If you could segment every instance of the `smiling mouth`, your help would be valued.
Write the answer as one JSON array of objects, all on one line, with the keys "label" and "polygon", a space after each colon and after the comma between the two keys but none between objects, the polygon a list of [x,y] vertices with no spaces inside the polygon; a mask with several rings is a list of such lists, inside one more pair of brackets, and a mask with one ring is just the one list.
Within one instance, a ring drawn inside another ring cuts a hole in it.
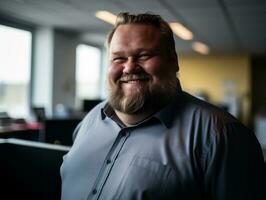
[{"label": "smiling mouth", "polygon": [[142,75],[127,75],[129,76],[124,76],[119,79],[119,83],[127,83],[132,84],[141,82],[146,81],[147,81],[150,79],[146,76]]},{"label": "smiling mouth", "polygon": [[144,81],[148,81],[148,79],[136,79],[132,80],[122,81],[120,79],[120,83],[125,83],[132,84],[139,83]]}]

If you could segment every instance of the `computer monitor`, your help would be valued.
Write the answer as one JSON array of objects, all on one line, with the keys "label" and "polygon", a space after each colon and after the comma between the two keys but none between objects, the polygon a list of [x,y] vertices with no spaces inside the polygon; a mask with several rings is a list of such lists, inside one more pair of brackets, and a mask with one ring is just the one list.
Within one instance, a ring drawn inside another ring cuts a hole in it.
[{"label": "computer monitor", "polygon": [[98,104],[103,101],[99,99],[90,100],[88,99],[84,99],[83,102],[83,110],[84,112],[88,112]]},{"label": "computer monitor", "polygon": [[68,118],[70,119],[52,118],[54,119],[45,119],[44,124],[44,135],[45,141],[46,143],[61,144],[63,145],[70,146],[73,144],[72,137],[74,130],[81,120],[82,119],[74,119]]}]

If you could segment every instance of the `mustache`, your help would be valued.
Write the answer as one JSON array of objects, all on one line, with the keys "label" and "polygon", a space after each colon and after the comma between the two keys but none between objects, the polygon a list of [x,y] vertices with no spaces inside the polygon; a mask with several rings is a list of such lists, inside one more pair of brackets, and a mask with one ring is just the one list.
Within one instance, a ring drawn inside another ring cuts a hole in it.
[{"label": "mustache", "polygon": [[119,78],[117,82],[120,83],[129,82],[129,81],[144,80],[148,80],[150,79],[149,75],[142,73],[140,74],[124,74]]}]

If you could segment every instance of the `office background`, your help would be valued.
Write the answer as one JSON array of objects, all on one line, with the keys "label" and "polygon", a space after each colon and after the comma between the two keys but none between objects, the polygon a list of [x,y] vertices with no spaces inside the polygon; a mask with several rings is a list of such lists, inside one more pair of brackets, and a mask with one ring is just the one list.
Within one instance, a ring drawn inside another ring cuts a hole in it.
[{"label": "office background", "polygon": [[[266,149],[266,50],[266,2],[262,0],[147,0],[140,1],[105,0],[0,0],[0,136],[4,139],[1,143],[5,156],[6,148],[13,148],[14,141],[10,138],[16,138],[57,145],[71,146],[73,130],[85,114],[98,102],[106,97],[105,76],[107,65],[105,44],[105,36],[111,28],[117,14],[121,11],[125,12],[138,13],[149,11],[160,15],[170,23],[175,35],[176,49],[179,56],[180,70],[178,74],[183,89],[196,96],[223,108],[235,116],[245,124],[254,130],[262,146]],[[54,167],[58,170],[61,159],[52,157],[49,161],[58,163]],[[58,198],[58,190],[51,194]],[[58,154],[48,154],[62,156],[62,150]],[[17,151],[11,151],[17,156]],[[9,169],[10,163],[4,169]],[[31,154],[20,153],[24,156]],[[56,178],[57,188],[59,183]],[[32,195],[32,199],[37,196]]]}]

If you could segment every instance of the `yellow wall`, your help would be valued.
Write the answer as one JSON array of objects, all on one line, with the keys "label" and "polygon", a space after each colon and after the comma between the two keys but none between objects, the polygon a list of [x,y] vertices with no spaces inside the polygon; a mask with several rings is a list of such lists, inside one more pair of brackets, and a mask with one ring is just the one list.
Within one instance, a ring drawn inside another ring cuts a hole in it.
[{"label": "yellow wall", "polygon": [[179,76],[183,90],[184,90],[192,94],[194,94],[199,91],[203,91],[207,93],[209,97],[210,102],[214,103],[218,103],[222,101],[224,94],[225,90],[224,85],[225,80],[232,80],[235,84],[235,92],[240,99],[242,118],[241,116],[241,120],[245,123],[249,122],[248,121],[250,109],[250,92],[251,88],[250,81],[250,70],[249,57],[246,55],[230,55],[208,56],[191,56],[179,55],[179,65],[180,67]]}]

